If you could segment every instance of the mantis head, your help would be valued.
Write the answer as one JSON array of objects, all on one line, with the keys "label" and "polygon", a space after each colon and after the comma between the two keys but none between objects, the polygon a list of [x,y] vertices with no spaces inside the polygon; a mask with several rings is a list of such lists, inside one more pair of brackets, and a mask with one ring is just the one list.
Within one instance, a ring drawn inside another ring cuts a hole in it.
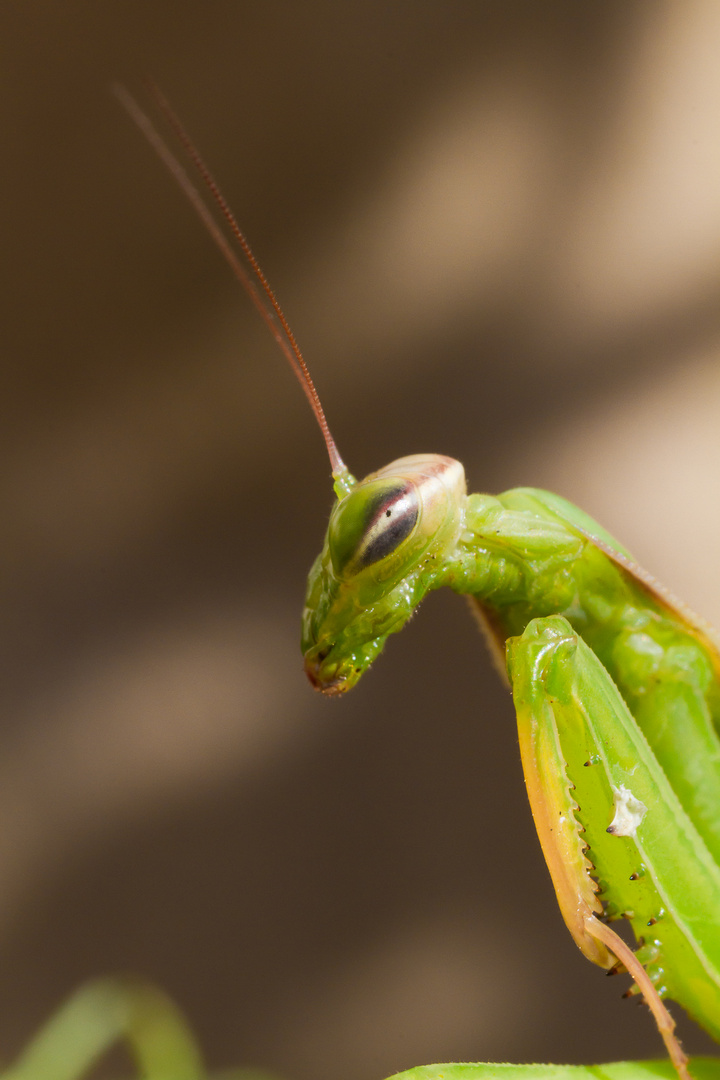
[{"label": "mantis head", "polygon": [[302,647],[307,675],[315,688],[327,694],[339,694],[351,688],[381,650],[388,635],[401,629],[429,588],[434,586],[444,567],[444,557],[453,547],[461,530],[466,492],[464,469],[458,461],[441,455],[421,454],[398,459],[353,486],[334,504],[323,547],[310,572],[302,628]]},{"label": "mantis head", "polygon": [[323,549],[311,570],[303,618],[302,645],[307,673],[314,687],[328,694],[338,694],[352,687],[382,648],[386,637],[403,626],[428,589],[439,583],[445,554],[452,548],[463,526],[466,491],[463,465],[449,457],[427,454],[401,458],[357,483],[347,469],[332,438],[317,391],[296,340],[279,303],[219,187],[165,97],[151,82],[148,88],[194,166],[240,250],[240,258],[188,174],[131,95],[122,87],[115,87],[116,96],[171,172],[270,330],[300,382],[325,441],[338,500],[333,509]]}]

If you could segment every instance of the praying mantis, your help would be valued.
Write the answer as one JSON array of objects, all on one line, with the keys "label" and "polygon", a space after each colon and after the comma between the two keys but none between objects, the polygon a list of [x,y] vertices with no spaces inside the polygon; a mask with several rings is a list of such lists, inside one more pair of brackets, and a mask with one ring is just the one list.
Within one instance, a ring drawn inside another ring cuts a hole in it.
[{"label": "praying mantis", "polygon": [[[653,1013],[672,1065],[656,1066],[654,1075],[720,1076],[720,1061],[688,1064],[663,999],[674,999],[720,1042],[720,654],[713,632],[635,563],[630,554],[587,514],[555,494],[520,487],[496,496],[468,493],[461,463],[433,452],[403,457],[357,482],[339,455],[305,361],[276,298],[216,184],[161,94],[153,92],[239,244],[250,274],[183,169],[128,93],[119,87],[117,95],[180,184],[285,353],[310,402],[327,447],[336,496],[322,550],[310,572],[302,623],[302,650],[310,683],[325,695],[342,695],[356,684],[393,634],[403,627],[427,593],[444,586],[467,597],[501,673],[512,687],[524,771],[532,813],[565,923],[584,956],[606,970],[626,970]],[[497,1066],[443,1065],[409,1070],[402,1080],[480,1080],[499,1071]],[[631,924],[639,945],[634,952],[609,925],[621,916]],[[615,1080],[632,1080],[644,1067],[624,1063],[603,1068]],[[542,1068],[527,1066],[521,1075],[548,1075]]]}]

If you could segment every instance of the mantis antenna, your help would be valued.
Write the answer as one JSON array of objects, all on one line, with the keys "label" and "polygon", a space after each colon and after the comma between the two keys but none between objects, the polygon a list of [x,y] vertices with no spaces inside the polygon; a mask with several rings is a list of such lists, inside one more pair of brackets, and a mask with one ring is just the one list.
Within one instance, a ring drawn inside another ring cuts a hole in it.
[{"label": "mantis antenna", "polygon": [[350,489],[354,481],[340,455],[330,431],[320,399],[301,351],[285,315],[246,238],[216,182],[166,98],[152,82],[147,82],[148,87],[158,106],[171,126],[227,222],[255,278],[261,287],[259,291],[184,168],[130,93],[120,84],[113,85],[113,92],[168,169],[195,210],[258,311],[289,362],[307,397],[324,439],[329,457],[336,491],[339,497]]}]

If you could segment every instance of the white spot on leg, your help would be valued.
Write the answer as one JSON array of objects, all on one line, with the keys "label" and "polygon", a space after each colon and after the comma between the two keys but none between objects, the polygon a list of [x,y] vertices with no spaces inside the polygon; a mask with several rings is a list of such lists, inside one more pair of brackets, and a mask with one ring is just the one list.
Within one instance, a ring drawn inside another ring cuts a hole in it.
[{"label": "white spot on leg", "polygon": [[635,797],[629,789],[621,785],[617,788],[612,787],[615,813],[613,819],[607,830],[611,835],[636,837],[636,832],[647,810],[645,804]]}]

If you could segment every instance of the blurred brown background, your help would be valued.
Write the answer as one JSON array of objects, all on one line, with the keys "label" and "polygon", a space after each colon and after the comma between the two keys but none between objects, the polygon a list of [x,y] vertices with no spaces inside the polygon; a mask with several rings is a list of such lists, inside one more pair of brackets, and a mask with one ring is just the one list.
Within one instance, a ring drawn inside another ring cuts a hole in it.
[{"label": "blurred brown background", "polygon": [[[405,453],[432,450],[464,460],[471,489],[494,491],[516,484],[546,485],[582,504],[703,615],[720,622],[719,522],[720,384],[720,7],[713,0],[518,2],[123,2],[5,0],[0,11],[3,261],[0,824],[0,1043],[6,1058],[77,983],[91,975],[136,970],[163,985],[186,1009],[213,1065],[261,1063],[297,1080],[377,1080],[411,1064],[450,1059],[590,1061],[661,1053],[650,1019],[582,959],[562,928],[526,808],[512,709],[461,601],[436,594],[347,701],[317,698],[303,678],[297,638],[306,571],[319,546],[332,496],[322,441],[281,356],[173,184],[107,91],[114,78],[136,89],[149,71],[172,99],[238,213],[305,349],[343,456],[359,475]],[[691,1050],[708,1043],[687,1024]]]}]

